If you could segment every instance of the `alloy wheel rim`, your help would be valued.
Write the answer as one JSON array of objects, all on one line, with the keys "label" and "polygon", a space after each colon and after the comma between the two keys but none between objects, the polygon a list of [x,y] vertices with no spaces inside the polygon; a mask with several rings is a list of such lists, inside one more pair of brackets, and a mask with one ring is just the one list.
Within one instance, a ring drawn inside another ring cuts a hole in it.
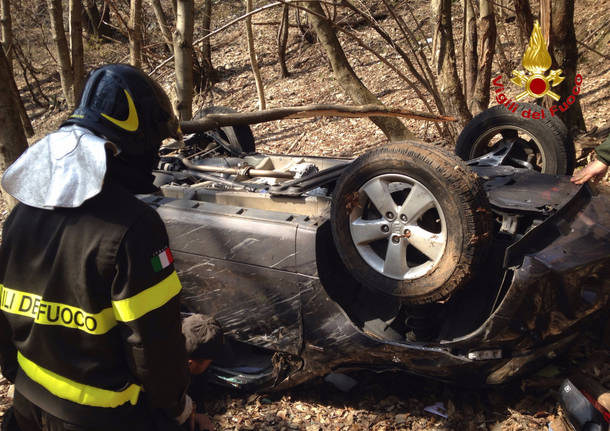
[{"label": "alloy wheel rim", "polygon": [[402,174],[383,174],[368,180],[358,191],[358,202],[351,210],[349,217],[351,238],[359,254],[368,265],[380,274],[395,280],[410,280],[422,277],[434,269],[443,256],[447,242],[446,220],[440,204],[429,189],[413,178]]}]

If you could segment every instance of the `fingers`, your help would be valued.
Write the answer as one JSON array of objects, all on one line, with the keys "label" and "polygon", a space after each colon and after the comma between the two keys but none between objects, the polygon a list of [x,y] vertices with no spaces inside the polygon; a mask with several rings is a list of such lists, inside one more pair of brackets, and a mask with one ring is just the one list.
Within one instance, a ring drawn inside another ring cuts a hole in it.
[{"label": "fingers", "polygon": [[582,184],[591,179],[598,179],[604,176],[608,170],[608,166],[599,160],[595,160],[587,165],[586,167],[581,170],[577,172],[571,177],[571,181],[576,184]]}]

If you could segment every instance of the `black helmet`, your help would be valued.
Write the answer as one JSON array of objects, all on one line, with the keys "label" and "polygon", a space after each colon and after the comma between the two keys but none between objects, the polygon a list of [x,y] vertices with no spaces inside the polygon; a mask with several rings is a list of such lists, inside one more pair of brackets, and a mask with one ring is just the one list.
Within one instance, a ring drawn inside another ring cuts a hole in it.
[{"label": "black helmet", "polygon": [[180,139],[181,132],[177,118],[174,116],[169,98],[160,86],[139,69],[125,64],[109,64],[90,72],[78,106],[63,125],[74,124],[79,125],[107,138],[118,146],[124,156],[155,158],[162,140],[169,137]]}]

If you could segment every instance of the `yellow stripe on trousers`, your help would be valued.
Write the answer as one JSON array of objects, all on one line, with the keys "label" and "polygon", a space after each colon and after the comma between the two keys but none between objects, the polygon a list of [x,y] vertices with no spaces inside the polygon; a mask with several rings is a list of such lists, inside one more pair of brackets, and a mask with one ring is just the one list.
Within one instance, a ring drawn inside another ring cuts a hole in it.
[{"label": "yellow stripe on trousers", "polygon": [[137,403],[141,387],[137,385],[132,384],[124,390],[119,392],[95,387],[74,381],[59,375],[38,365],[18,352],[17,356],[18,362],[21,368],[29,378],[42,386],[49,392],[58,397],[78,404],[96,407],[113,408],[120,406],[128,402],[133,405]]}]

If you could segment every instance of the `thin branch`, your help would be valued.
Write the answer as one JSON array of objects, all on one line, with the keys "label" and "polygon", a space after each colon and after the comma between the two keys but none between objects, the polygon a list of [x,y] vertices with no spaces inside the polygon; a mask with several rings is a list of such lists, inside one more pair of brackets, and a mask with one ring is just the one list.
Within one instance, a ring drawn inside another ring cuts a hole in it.
[{"label": "thin branch", "polygon": [[604,54],[589,46],[583,42],[579,41],[576,42],[581,45],[585,48],[600,56],[605,59],[610,60],[610,56]]}]

